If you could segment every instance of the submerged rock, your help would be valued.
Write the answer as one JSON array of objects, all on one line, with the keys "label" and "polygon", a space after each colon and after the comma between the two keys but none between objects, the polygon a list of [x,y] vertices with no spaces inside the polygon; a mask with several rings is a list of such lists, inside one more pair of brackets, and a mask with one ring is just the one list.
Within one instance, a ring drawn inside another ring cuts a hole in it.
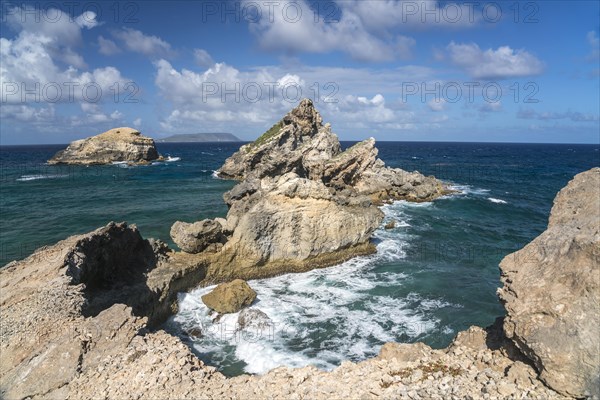
[{"label": "submerged rock", "polygon": [[184,331],[187,336],[197,339],[201,339],[203,336],[202,328],[194,326],[196,327],[192,327]]},{"label": "submerged rock", "polygon": [[48,162],[50,164],[73,164],[90,165],[109,164],[115,162],[127,162],[135,164],[143,164],[160,158],[153,139],[142,135],[138,130],[126,127],[115,128],[101,134],[85,139],[74,141],[67,148],[56,153]]},{"label": "submerged rock", "polygon": [[237,312],[243,308],[249,306],[256,298],[256,292],[244,281],[240,279],[236,279],[231,282],[219,284],[218,286],[209,293],[202,296],[202,300],[207,307],[221,314],[233,313]]},{"label": "submerged rock", "polygon": [[256,308],[244,308],[239,313],[237,322],[239,330],[250,329],[248,328],[254,329],[260,331],[264,331],[266,332],[273,327],[273,323],[266,313]]},{"label": "submerged rock", "polygon": [[555,198],[547,230],[522,249],[505,257],[500,264],[504,286],[499,290],[499,295],[508,312],[503,326],[506,334],[537,367],[543,380],[556,391],[576,397],[591,396],[600,397],[600,354],[598,329],[600,325],[600,315],[598,308],[600,297],[600,167],[578,174]]}]

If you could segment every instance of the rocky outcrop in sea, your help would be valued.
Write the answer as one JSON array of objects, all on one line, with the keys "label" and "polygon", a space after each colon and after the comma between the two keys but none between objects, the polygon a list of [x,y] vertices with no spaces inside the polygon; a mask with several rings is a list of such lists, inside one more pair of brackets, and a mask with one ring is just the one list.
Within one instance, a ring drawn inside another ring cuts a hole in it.
[{"label": "rocky outcrop in sea", "polygon": [[[557,195],[547,230],[524,249],[505,258],[501,265],[503,286],[499,294],[506,307],[506,316],[488,329],[473,327],[459,333],[449,348],[435,350],[423,344],[386,344],[377,358],[357,363],[345,362],[329,373],[310,367],[296,369],[281,367],[260,376],[243,375],[230,379],[200,361],[182,341],[160,329],[161,324],[177,310],[177,294],[201,285],[302,271],[338,263],[354,256],[375,251],[369,236],[383,221],[377,204],[395,199],[423,201],[445,194],[444,185],[435,178],[388,168],[378,159],[373,140],[364,141],[341,153],[338,140],[309,101],[304,101],[261,139],[243,147],[219,170],[221,175],[242,180],[223,197],[229,206],[227,218],[175,225],[172,231],[175,240],[188,251],[173,252],[161,240],[143,239],[135,226],[111,223],[88,234],[71,237],[0,269],[0,397],[8,399],[39,398],[164,398],[402,398],[406,399],[487,398],[552,398],[598,396],[599,351],[594,329],[598,324],[600,249],[600,168],[579,174]],[[221,299],[237,308],[251,305],[255,297],[242,282],[235,282],[235,288],[225,284],[208,302],[221,311]],[[257,308],[247,308],[239,316],[241,326],[266,326],[272,321]],[[202,332],[189,333],[201,338]]]},{"label": "rocky outcrop in sea", "polygon": [[429,201],[450,192],[442,182],[433,177],[426,177],[419,173],[389,168],[378,158],[374,139],[365,140],[344,151],[329,124],[324,124],[321,116],[310,100],[304,100],[272,128],[252,143],[242,146],[216,173],[221,177],[241,181],[223,197],[229,209],[226,219],[206,220],[190,224],[178,221],[171,228],[172,239],[184,252],[194,254],[187,258],[206,260],[207,282],[229,281],[236,278],[249,279],[271,276],[287,272],[300,272],[341,263],[354,256],[369,254],[376,250],[369,240],[383,220],[383,214],[377,206],[392,200]]},{"label": "rocky outcrop in sea", "polygon": [[299,179],[311,180],[320,184],[334,195],[367,196],[376,204],[393,200],[430,201],[444,194],[448,191],[441,182],[433,177],[427,177],[417,172],[408,172],[398,168],[388,168],[379,157],[374,138],[370,138],[342,151],[338,137],[332,132],[330,124],[324,124],[321,116],[310,99],[305,99],[271,128],[255,141],[241,147],[239,151],[226,160],[224,164],[216,173],[222,178],[253,182],[266,178],[277,178],[291,172]]},{"label": "rocky outcrop in sea", "polygon": [[[176,310],[176,293],[202,283],[206,272],[203,266],[183,263],[160,241],[142,239],[135,227],[113,223],[88,234],[71,237],[52,246],[41,248],[25,260],[11,263],[0,270],[0,395],[5,399],[40,398],[80,399],[85,398],[156,398],[167,399],[190,398],[397,398],[401,399],[492,398],[532,398],[555,399],[598,395],[598,340],[589,329],[596,323],[599,294],[597,288],[599,241],[598,237],[600,169],[596,168],[576,176],[556,198],[547,230],[521,251],[508,256],[502,263],[504,285],[501,296],[507,307],[507,316],[487,329],[472,327],[460,333],[448,348],[435,350],[421,343],[409,344],[387,343],[376,358],[357,363],[346,361],[329,373],[310,367],[296,369],[281,367],[260,376],[244,375],[228,379],[212,367],[206,366],[177,338],[157,328],[165,318]],[[269,324],[268,318],[251,307],[244,312],[244,323]],[[542,243],[545,253],[536,251],[532,258],[522,259],[521,253]],[[540,273],[533,284],[530,273],[547,269]],[[543,303],[536,298],[545,290],[547,295]]]},{"label": "rocky outcrop in sea", "polygon": [[67,148],[56,153],[48,162],[50,164],[63,164],[96,165],[109,164],[115,162],[127,162],[133,164],[144,164],[161,158],[156,148],[153,139],[142,135],[138,130],[126,127],[112,129],[101,134],[72,142]]}]

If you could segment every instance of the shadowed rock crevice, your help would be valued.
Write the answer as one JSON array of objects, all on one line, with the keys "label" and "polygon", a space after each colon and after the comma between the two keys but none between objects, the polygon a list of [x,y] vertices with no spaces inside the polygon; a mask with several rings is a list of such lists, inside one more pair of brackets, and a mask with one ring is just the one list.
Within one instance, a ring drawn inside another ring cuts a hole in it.
[{"label": "shadowed rock crevice", "polygon": [[514,342],[507,337],[503,329],[505,317],[497,317],[493,324],[483,329],[486,331],[485,345],[491,350],[496,351],[500,351],[509,359],[514,362],[520,362],[529,366],[534,370],[538,371],[534,362],[524,354]]},{"label": "shadowed rock crevice", "polygon": [[144,240],[135,226],[128,227],[125,223],[119,224],[111,222],[105,227],[98,230],[93,235],[84,235],[69,251],[65,256],[66,276],[70,277],[70,284],[82,288],[81,292],[85,300],[81,309],[82,316],[92,317],[109,308],[114,304],[124,304],[132,307],[134,315],[141,317],[150,317],[153,312],[154,306],[158,301],[158,294],[147,286],[147,277],[149,272],[155,269],[159,261],[166,258],[166,253],[170,251],[164,243],[154,240]]}]

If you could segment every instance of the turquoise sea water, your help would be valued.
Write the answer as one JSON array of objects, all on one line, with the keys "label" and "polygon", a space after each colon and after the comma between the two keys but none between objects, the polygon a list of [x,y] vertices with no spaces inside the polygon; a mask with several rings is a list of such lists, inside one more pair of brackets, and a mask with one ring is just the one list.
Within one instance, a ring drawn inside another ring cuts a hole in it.
[{"label": "turquoise sea water", "polygon": [[[259,373],[278,365],[300,366],[310,364],[329,369],[347,358],[356,361],[375,355],[386,341],[422,341],[435,347],[446,346],[457,332],[471,325],[487,326],[504,313],[495,293],[499,283],[498,263],[506,255],[520,248],[544,230],[554,195],[577,173],[600,165],[599,145],[571,145],[379,142],[380,157],[389,165],[433,175],[451,182],[461,193],[424,204],[395,203],[384,207],[386,221],[397,220],[394,230],[377,230],[374,240],[379,250],[376,255],[358,258],[333,268],[251,282],[258,294],[257,306],[273,320],[273,330],[250,338],[234,333],[236,315],[230,315],[214,326],[199,298],[206,288],[181,296],[180,312],[165,327],[182,336],[204,360],[231,375],[244,371]],[[124,168],[120,165],[93,167],[45,166],[45,161],[62,146],[1,147],[0,242],[0,265],[26,256],[40,246],[53,243],[70,235],[90,231],[112,220],[135,223],[145,237],[157,237],[170,243],[169,228],[177,220],[191,221],[225,215],[227,210],[221,196],[235,184],[214,178],[211,174],[240,144],[213,143],[209,144],[158,144],[159,151],[172,157],[170,162],[141,167]],[[196,339],[185,336],[182,331],[200,325],[205,337]]]}]

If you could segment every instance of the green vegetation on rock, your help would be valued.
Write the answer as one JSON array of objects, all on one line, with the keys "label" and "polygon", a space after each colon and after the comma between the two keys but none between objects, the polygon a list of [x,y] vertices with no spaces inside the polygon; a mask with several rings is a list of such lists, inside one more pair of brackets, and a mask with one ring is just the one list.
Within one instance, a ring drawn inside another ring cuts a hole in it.
[{"label": "green vegetation on rock", "polygon": [[255,148],[260,146],[265,143],[278,134],[281,129],[283,125],[281,121],[279,121],[275,124],[251,144],[250,143],[250,148]]}]

